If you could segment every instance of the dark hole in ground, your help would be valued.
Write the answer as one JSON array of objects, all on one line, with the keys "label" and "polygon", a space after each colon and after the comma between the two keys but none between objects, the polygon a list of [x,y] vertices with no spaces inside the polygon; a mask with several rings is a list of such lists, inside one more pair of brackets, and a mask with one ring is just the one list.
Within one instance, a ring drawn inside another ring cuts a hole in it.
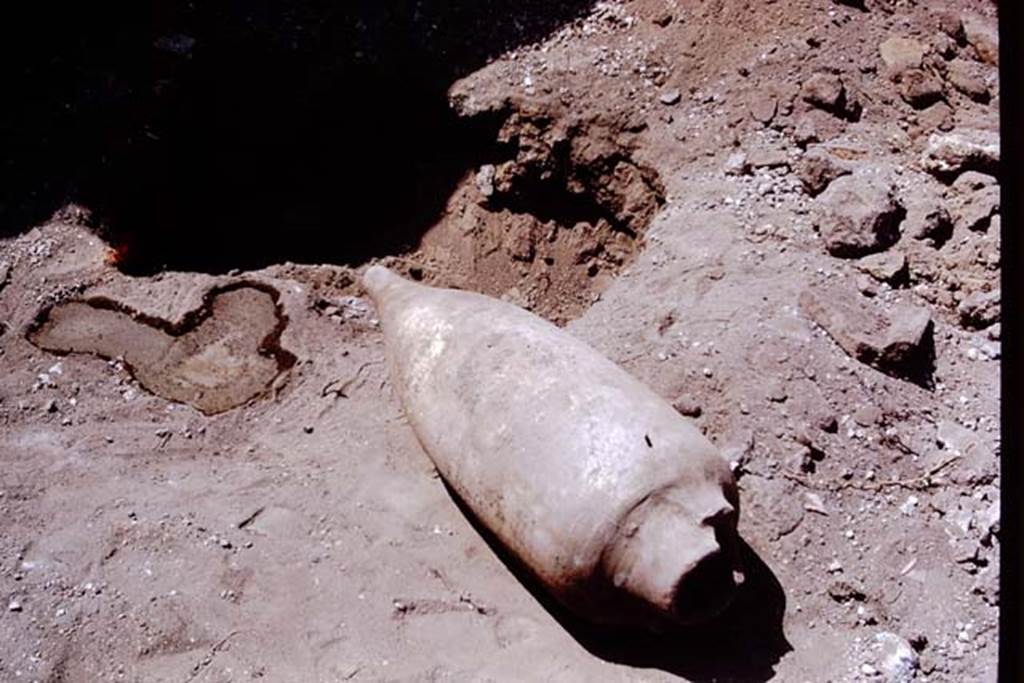
[{"label": "dark hole in ground", "polygon": [[468,169],[499,153],[494,146],[495,120],[458,121],[448,108],[445,93],[451,83],[509,48],[537,41],[585,12],[593,0],[549,3],[538,0],[416,1],[329,3],[312,0],[256,4],[240,1],[213,5],[178,2],[99,9],[84,5],[60,10],[33,4],[29,20],[6,24],[22,38],[5,61],[8,106],[0,112],[0,139],[6,151],[0,183],[0,235],[17,233],[42,222],[69,201],[90,209],[109,242],[125,247],[123,268],[138,274],[166,268],[217,272],[286,261],[353,263],[406,250],[436,221],[455,185]]}]

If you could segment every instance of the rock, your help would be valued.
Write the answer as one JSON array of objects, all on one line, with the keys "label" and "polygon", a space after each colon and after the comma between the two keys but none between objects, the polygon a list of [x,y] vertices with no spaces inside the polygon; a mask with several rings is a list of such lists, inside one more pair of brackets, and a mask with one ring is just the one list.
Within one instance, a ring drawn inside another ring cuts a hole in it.
[{"label": "rock", "polygon": [[878,649],[876,661],[877,668],[885,678],[887,683],[910,683],[914,680],[918,666],[918,657],[909,641],[894,633],[888,632],[882,632],[875,635],[875,644]]},{"label": "rock", "polygon": [[992,502],[986,510],[978,511],[975,515],[974,522],[974,526],[984,532],[981,541],[983,545],[991,545],[992,537],[999,537],[1001,529],[1001,511],[1000,501],[998,498]]},{"label": "rock", "polygon": [[784,383],[777,379],[770,379],[765,387],[765,396],[770,402],[781,403],[785,402],[788,398],[788,393]]},{"label": "rock", "polygon": [[727,159],[724,168],[724,172],[728,175],[744,175],[749,173],[751,169],[745,154],[741,152],[733,152]]},{"label": "rock", "polygon": [[799,295],[799,307],[802,313],[825,330],[848,355],[887,374],[910,379],[924,379],[931,369],[932,322],[927,309],[903,305],[887,315],[851,291],[836,286],[808,288]]},{"label": "rock", "polygon": [[871,405],[866,405],[861,407],[853,413],[853,419],[859,425],[865,427],[870,427],[879,423],[883,416],[882,412],[877,406]]},{"label": "rock", "polygon": [[808,511],[826,516],[830,515],[820,495],[816,494],[817,493],[805,492],[805,498],[804,509]]},{"label": "rock", "polygon": [[798,471],[806,473],[814,473],[816,466],[811,449],[805,446],[801,445],[787,458],[786,466],[791,471]]},{"label": "rock", "polygon": [[490,164],[484,164],[479,169],[475,177],[475,184],[478,190],[484,199],[488,199],[493,196],[495,190],[494,183],[496,170],[494,165]]},{"label": "rock", "polygon": [[757,121],[765,125],[769,124],[775,116],[777,110],[778,102],[776,97],[769,93],[758,93],[749,104],[749,110],[752,117]]},{"label": "rock", "polygon": [[827,589],[828,595],[837,602],[844,603],[852,601],[863,602],[867,597],[863,590],[859,587],[854,585],[850,582],[842,579],[832,580]]},{"label": "rock", "polygon": [[946,60],[954,58],[957,54],[957,44],[955,40],[945,33],[937,33],[931,37],[930,44],[932,51]]},{"label": "rock", "polygon": [[966,95],[972,100],[982,103],[987,103],[992,98],[984,74],[978,65],[961,59],[955,59],[949,65],[946,77],[947,81],[957,90]]},{"label": "rock", "polygon": [[956,455],[969,455],[980,448],[979,436],[973,431],[953,421],[945,420],[937,424],[936,440],[944,449]]},{"label": "rock", "polygon": [[860,293],[867,297],[874,297],[878,295],[878,289],[876,281],[869,276],[862,273],[855,278],[855,286]]},{"label": "rock", "polygon": [[681,90],[673,88],[662,93],[659,98],[660,102],[665,105],[676,105],[681,99]]},{"label": "rock", "polygon": [[823,148],[811,148],[803,155],[797,169],[797,175],[809,195],[816,196],[825,190],[831,182],[842,176],[850,174],[851,170],[847,165],[838,161]]},{"label": "rock", "polygon": [[842,118],[856,120],[860,114],[860,104],[851,99],[841,79],[837,75],[820,72],[814,74],[804,82],[800,93],[803,100],[811,105],[829,112]]},{"label": "rock", "polygon": [[899,74],[899,93],[906,102],[916,109],[923,109],[941,100],[944,94],[942,81],[936,76],[929,72],[922,69],[909,69]]},{"label": "rock", "polygon": [[844,258],[858,257],[884,250],[895,244],[899,238],[899,224],[905,212],[894,196],[892,185],[887,179],[865,175],[846,175],[834,180],[817,199],[818,213],[817,222],[827,250],[833,256]]},{"label": "rock", "polygon": [[954,110],[947,102],[939,101],[920,111],[917,116],[919,125],[928,130],[935,130],[948,131],[952,130],[955,124]]},{"label": "rock", "polygon": [[972,15],[963,17],[962,21],[963,31],[966,42],[974,48],[975,54],[980,61],[997,66],[999,62],[999,40],[997,28],[981,17]]},{"label": "rock", "polygon": [[728,435],[722,447],[722,456],[729,463],[730,469],[734,472],[742,471],[752,456],[755,448],[755,440],[753,431],[745,428]]},{"label": "rock", "polygon": [[687,417],[698,418],[702,413],[702,408],[695,398],[689,395],[683,395],[676,399],[672,406],[682,415]]},{"label": "rock", "polygon": [[975,171],[967,171],[963,173],[952,183],[951,187],[956,193],[965,194],[977,191],[997,184],[997,179],[993,176],[988,174]]},{"label": "rock", "polygon": [[652,20],[653,23],[658,26],[663,28],[668,26],[673,20],[673,15],[667,11],[663,11],[655,16]]},{"label": "rock", "polygon": [[794,129],[793,136],[798,145],[805,147],[812,143],[820,141],[816,126],[812,117],[806,115],[799,118]]},{"label": "rock", "polygon": [[21,602],[16,598],[10,598],[8,605],[8,611],[13,612],[21,612],[23,608]]},{"label": "rock", "polygon": [[912,515],[920,499],[914,495],[910,495],[900,506],[900,513],[906,515]]},{"label": "rock", "polygon": [[961,199],[954,207],[953,216],[954,223],[957,227],[980,232],[987,231],[992,217],[1000,211],[1000,187],[992,185],[984,188]]},{"label": "rock", "polygon": [[754,169],[763,168],[788,168],[790,164],[790,159],[784,150],[770,147],[763,147],[752,150],[748,158],[750,164]]},{"label": "rock", "polygon": [[882,42],[879,48],[880,57],[887,72],[891,74],[896,74],[911,69],[920,68],[928,47],[914,39],[898,36],[893,36]]},{"label": "rock", "polygon": [[989,292],[976,292],[964,298],[957,307],[960,321],[963,326],[973,329],[983,329],[1000,321],[1001,301],[1001,289],[995,289]]},{"label": "rock", "polygon": [[829,414],[821,416],[817,422],[817,427],[822,431],[826,433],[835,434],[838,430],[838,419],[833,415]]},{"label": "rock", "polygon": [[928,193],[923,194],[918,192],[911,194],[908,198],[907,213],[902,226],[902,231],[917,240],[928,240],[934,246],[940,246],[951,237],[953,229],[953,219],[938,197]]},{"label": "rock", "polygon": [[941,10],[935,16],[938,28],[944,33],[955,40],[959,40],[963,39],[963,24],[960,16],[951,10]]},{"label": "rock", "polygon": [[524,225],[516,225],[514,229],[509,231],[506,236],[505,243],[505,248],[513,260],[529,263],[534,260],[536,253],[536,245],[537,237],[534,225],[530,224]]},{"label": "rock", "polygon": [[878,281],[893,284],[906,280],[907,274],[907,260],[905,254],[900,251],[888,251],[882,253],[869,255],[861,259],[855,264],[857,268],[869,274]]},{"label": "rock", "polygon": [[1000,143],[998,133],[974,129],[959,129],[955,132],[944,134],[934,134],[929,137],[928,145],[921,158],[921,164],[925,170],[943,179],[951,179],[964,171],[973,170],[996,174],[1000,158]]}]

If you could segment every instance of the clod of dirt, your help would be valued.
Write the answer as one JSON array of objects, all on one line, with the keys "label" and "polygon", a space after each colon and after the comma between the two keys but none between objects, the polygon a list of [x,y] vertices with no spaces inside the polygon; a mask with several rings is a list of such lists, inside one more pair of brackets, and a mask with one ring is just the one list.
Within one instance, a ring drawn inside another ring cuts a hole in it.
[{"label": "clod of dirt", "polygon": [[277,291],[262,285],[240,283],[212,290],[205,296],[203,305],[176,324],[143,315],[109,299],[101,298],[65,302],[43,311],[28,335],[29,341],[41,348],[58,354],[89,353],[108,359],[123,359],[130,372],[146,389],[169,400],[187,403],[207,414],[219,413],[241,405],[266,392],[278,377],[295,363],[295,357],[279,346],[279,338],[287,322],[277,303]]},{"label": "clod of dirt", "polygon": [[829,334],[844,351],[857,360],[889,374],[926,384],[931,373],[933,360],[932,323],[930,314],[926,309],[906,306],[895,310],[889,314],[870,306],[854,293],[836,287],[807,289],[799,297],[800,310]]}]

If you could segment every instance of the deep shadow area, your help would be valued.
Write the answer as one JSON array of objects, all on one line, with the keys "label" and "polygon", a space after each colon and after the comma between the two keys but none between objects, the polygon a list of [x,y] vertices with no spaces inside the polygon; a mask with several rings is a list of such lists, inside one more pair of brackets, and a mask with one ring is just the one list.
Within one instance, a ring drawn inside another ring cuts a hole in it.
[{"label": "deep shadow area", "polygon": [[746,579],[731,604],[712,621],[694,627],[681,627],[659,634],[641,630],[612,629],[595,625],[578,617],[555,600],[535,578],[480,521],[454,490],[442,479],[449,495],[474,528],[506,567],[577,642],[593,655],[607,661],[638,668],[656,668],[696,682],[764,682],[774,677],[774,666],[792,647],[786,638],[783,629],[786,601],[784,590],[770,569],[742,538],[739,550]]},{"label": "deep shadow area", "polygon": [[538,41],[587,11],[593,0],[550,3],[539,0],[401,0],[334,3],[321,1],[194,3],[181,1],[58,8],[32,3],[28,20],[6,23],[11,53],[3,61],[6,107],[0,109],[0,142],[4,150],[0,187],[0,235],[15,234],[42,222],[69,201],[90,209],[101,232],[122,251],[124,269],[141,273],[167,268],[218,272],[285,261],[352,263],[409,249],[438,217],[456,183],[469,168],[502,155],[493,139],[500,120],[457,121],[447,106],[446,92],[451,83],[510,48]]}]

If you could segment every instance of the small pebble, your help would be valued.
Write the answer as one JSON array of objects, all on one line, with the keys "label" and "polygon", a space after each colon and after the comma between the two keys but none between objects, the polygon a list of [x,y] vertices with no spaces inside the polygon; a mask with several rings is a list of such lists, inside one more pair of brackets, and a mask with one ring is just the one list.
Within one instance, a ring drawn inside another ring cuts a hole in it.
[{"label": "small pebble", "polygon": [[681,92],[677,89],[673,89],[663,92],[658,100],[665,105],[673,105],[679,102],[681,98]]},{"label": "small pebble", "polygon": [[907,515],[911,515],[919,501],[918,496],[910,495],[904,503],[900,506],[900,510],[902,514]]},{"label": "small pebble", "polygon": [[696,418],[702,414],[702,407],[693,397],[685,395],[678,398],[673,405],[677,412],[684,416]]}]

